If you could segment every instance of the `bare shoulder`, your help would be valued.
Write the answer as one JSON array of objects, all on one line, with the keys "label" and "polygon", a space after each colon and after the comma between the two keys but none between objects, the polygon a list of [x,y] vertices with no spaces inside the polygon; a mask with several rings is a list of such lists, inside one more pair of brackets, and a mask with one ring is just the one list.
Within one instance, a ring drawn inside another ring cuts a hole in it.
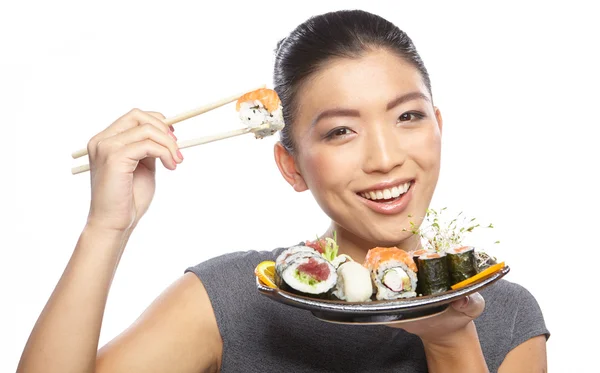
[{"label": "bare shoulder", "polygon": [[96,369],[97,373],[108,372],[115,373],[126,372],[130,373],[141,372],[147,373],[172,371],[193,373],[202,372],[217,372],[220,368],[222,349],[222,342],[214,312],[205,287],[195,274],[188,272],[166,289],[127,330],[99,350]]},{"label": "bare shoulder", "polygon": [[498,370],[499,373],[540,372],[540,373],[547,372],[547,363],[546,340],[546,336],[540,335],[527,340],[519,345],[509,352]]}]

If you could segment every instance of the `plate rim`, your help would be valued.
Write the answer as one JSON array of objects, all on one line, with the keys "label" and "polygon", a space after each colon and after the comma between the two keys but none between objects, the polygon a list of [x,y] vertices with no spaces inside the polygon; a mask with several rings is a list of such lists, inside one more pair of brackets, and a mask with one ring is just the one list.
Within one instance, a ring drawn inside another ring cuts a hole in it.
[{"label": "plate rim", "polygon": [[414,311],[447,304],[461,297],[469,295],[478,291],[494,283],[504,277],[510,270],[510,266],[506,265],[504,267],[462,288],[454,290],[450,290],[440,294],[392,300],[381,300],[366,302],[351,302],[331,300],[314,298],[295,294],[278,288],[271,288],[261,283],[255,275],[257,288],[259,292],[275,301],[296,307],[311,310],[318,308],[320,312],[328,312],[363,315],[368,314],[383,314],[400,313],[408,311]]}]

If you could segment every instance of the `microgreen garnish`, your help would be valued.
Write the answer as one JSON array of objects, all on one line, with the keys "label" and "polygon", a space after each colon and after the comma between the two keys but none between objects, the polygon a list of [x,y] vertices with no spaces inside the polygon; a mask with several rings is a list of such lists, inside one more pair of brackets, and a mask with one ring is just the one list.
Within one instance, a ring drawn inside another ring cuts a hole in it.
[{"label": "microgreen garnish", "polygon": [[[409,231],[413,234],[419,236],[424,247],[437,252],[445,252],[452,248],[463,246],[467,234],[471,233],[477,228],[494,228],[492,223],[484,227],[476,221],[476,218],[468,218],[464,216],[462,211],[447,223],[442,216],[447,209],[447,206],[439,210],[428,209],[424,218],[423,222],[418,228],[413,221],[409,221],[410,229],[403,228],[403,231]],[[500,243],[497,240],[495,244]]]}]

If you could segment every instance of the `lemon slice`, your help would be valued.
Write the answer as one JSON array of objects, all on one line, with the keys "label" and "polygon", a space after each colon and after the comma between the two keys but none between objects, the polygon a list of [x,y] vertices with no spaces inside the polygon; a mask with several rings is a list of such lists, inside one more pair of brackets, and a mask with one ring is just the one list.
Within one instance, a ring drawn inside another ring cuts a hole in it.
[{"label": "lemon slice", "polygon": [[269,287],[273,288],[277,288],[275,281],[275,261],[263,261],[256,266],[254,273],[263,284]]}]

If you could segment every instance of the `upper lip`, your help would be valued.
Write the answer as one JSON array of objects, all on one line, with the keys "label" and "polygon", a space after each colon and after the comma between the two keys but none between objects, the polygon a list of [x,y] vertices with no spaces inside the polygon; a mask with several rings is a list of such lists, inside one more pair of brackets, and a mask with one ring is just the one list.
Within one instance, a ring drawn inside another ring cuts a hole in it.
[{"label": "upper lip", "polygon": [[415,178],[409,178],[405,179],[398,179],[390,181],[381,182],[371,186],[369,188],[361,190],[357,193],[361,193],[368,192],[377,190],[390,189],[396,187],[408,182],[412,182]]}]

